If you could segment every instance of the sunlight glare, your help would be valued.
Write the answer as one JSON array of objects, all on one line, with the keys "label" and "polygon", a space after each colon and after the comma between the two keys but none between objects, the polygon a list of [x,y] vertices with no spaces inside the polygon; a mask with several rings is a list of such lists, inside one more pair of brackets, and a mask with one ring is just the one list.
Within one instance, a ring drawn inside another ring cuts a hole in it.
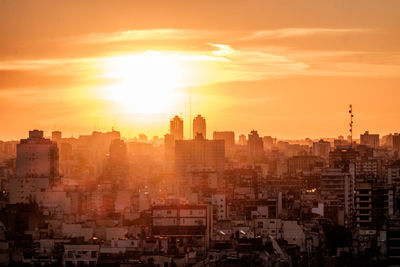
[{"label": "sunlight glare", "polygon": [[172,108],[179,98],[179,87],[183,86],[181,77],[183,72],[183,67],[181,62],[173,55],[164,54],[160,52],[148,51],[147,52],[108,58],[105,63],[103,77],[112,81],[111,85],[104,87],[102,93],[105,98],[115,103],[119,112],[135,114],[148,114],[165,113],[170,112]]}]

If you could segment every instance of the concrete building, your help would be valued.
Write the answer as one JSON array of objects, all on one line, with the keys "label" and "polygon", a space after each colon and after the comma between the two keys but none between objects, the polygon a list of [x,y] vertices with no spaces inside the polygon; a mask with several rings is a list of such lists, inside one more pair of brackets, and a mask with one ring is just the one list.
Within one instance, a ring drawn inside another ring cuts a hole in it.
[{"label": "concrete building", "polygon": [[330,142],[326,141],[325,141],[322,139],[317,142],[314,142],[312,152],[314,156],[316,156],[326,159],[330,158],[329,157],[329,153],[331,150],[331,146]]},{"label": "concrete building", "polygon": [[204,253],[209,247],[210,234],[211,216],[209,205],[158,205],[151,208],[152,220],[151,231],[154,236],[163,236],[169,239],[170,248],[176,251],[175,254],[185,253],[185,251],[179,252],[180,248],[185,246],[199,252]]},{"label": "concrete building", "polygon": [[360,144],[363,145],[365,145],[374,148],[374,149],[379,148],[379,134],[370,134],[367,130],[365,133],[360,135]]},{"label": "concrete building", "polygon": [[345,225],[350,226],[353,219],[353,214],[354,206],[353,208],[354,192],[354,165],[352,164],[349,171],[344,171],[340,169],[329,168],[324,170],[321,175],[321,196],[324,203],[324,215],[340,225],[345,226]]},{"label": "concrete building", "polygon": [[29,138],[25,139],[21,139],[20,144],[17,145],[16,175],[20,178],[49,178],[54,179],[58,177],[58,150],[57,145],[50,140],[43,137],[43,131],[35,130],[29,132]]},{"label": "concrete building", "polygon": [[348,169],[349,165],[349,164],[354,163],[356,162],[358,157],[360,153],[354,149],[350,147],[340,147],[342,148],[337,148],[329,153],[329,167],[332,168],[343,168]]},{"label": "concrete building", "polygon": [[196,134],[200,134],[205,138],[203,139],[207,139],[206,134],[206,119],[199,114],[193,120],[193,137],[195,137],[198,135]]},{"label": "concrete building", "polygon": [[38,199],[37,194],[41,193],[42,194],[50,189],[55,180],[59,178],[59,160],[57,144],[43,137],[43,131],[35,130],[29,132],[29,138],[25,139],[21,139],[20,144],[17,145],[16,174],[15,178],[10,179],[10,193],[9,204],[24,203]]},{"label": "concrete building", "polygon": [[194,140],[178,140],[175,144],[175,171],[178,183],[184,189],[188,183],[188,179],[194,171],[214,171],[221,175],[225,168],[225,149],[223,140],[207,140],[198,134]]},{"label": "concrete building", "polygon": [[319,167],[322,168],[323,164],[322,159],[316,156],[304,155],[298,155],[300,156],[295,156],[288,159],[288,172],[290,175],[294,175],[298,173],[300,173],[309,174],[313,172],[315,168]]}]

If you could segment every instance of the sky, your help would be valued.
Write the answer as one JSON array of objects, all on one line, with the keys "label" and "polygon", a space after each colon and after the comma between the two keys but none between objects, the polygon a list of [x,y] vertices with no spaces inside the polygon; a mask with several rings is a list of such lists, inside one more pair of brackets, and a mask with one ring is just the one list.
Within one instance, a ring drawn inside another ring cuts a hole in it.
[{"label": "sky", "polygon": [[113,127],[129,138],[142,134],[162,136],[168,132],[169,119],[178,113],[185,121],[185,136],[189,136],[190,98],[192,118],[199,113],[206,117],[208,136],[215,130],[234,130],[236,134],[247,134],[254,129],[263,135],[289,139],[331,137],[348,134],[348,105],[353,104],[355,116],[354,132],[357,136],[365,131],[384,134],[400,131],[399,115],[400,83],[400,1],[341,0],[335,1],[270,1],[266,0],[138,1],[66,1],[0,0],[0,140],[25,138],[29,129],[42,128],[47,134],[56,129],[69,136],[89,133],[94,130],[107,131]]}]

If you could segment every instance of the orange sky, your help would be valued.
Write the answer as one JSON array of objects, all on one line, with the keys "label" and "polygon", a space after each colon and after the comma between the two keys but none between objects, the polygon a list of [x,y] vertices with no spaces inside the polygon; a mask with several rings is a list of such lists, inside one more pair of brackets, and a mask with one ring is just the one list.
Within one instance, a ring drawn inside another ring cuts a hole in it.
[{"label": "orange sky", "polygon": [[25,137],[29,129],[39,128],[48,132],[56,128],[63,131],[66,136],[88,133],[94,129],[109,130],[114,125],[128,138],[143,132],[149,135],[164,135],[168,130],[169,118],[176,114],[182,114],[188,127],[188,87],[192,88],[192,116],[200,113],[206,117],[209,134],[214,130],[234,130],[238,135],[256,129],[262,135],[270,135],[285,138],[296,138],[345,135],[348,127],[347,105],[352,102],[355,113],[355,135],[366,130],[383,134],[400,131],[399,83],[400,79],[400,1],[293,1],[118,1],[26,1],[0,1],[0,139],[15,139]]}]

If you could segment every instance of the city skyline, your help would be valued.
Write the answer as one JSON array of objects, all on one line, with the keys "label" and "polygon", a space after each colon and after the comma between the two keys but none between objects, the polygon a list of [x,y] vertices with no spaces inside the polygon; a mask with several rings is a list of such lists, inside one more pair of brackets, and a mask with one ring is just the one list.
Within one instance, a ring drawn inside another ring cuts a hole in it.
[{"label": "city skyline", "polygon": [[0,32],[2,39],[0,46],[0,119],[5,126],[0,129],[0,140],[18,139],[24,137],[27,130],[39,128],[49,132],[58,128],[67,135],[89,133],[94,129],[105,131],[115,126],[125,137],[136,136],[140,133],[161,136],[168,132],[168,121],[174,114],[181,114],[185,122],[185,136],[189,136],[189,87],[192,95],[192,115],[199,114],[207,118],[208,137],[215,131],[233,131],[246,134],[255,128],[259,133],[286,139],[297,139],[347,135],[347,105],[354,104],[355,120],[355,137],[367,130],[381,135],[400,131],[398,116],[400,109],[396,102],[400,92],[397,87],[400,80],[399,60],[400,24],[396,12],[400,7],[399,1],[387,1],[384,5],[374,1],[340,1],[333,3],[322,3],[318,1],[294,2],[255,1],[248,5],[238,2],[225,1],[197,3],[190,1],[113,2],[102,1],[79,3],[41,1],[42,5],[21,1],[1,1],[0,6]]}]

